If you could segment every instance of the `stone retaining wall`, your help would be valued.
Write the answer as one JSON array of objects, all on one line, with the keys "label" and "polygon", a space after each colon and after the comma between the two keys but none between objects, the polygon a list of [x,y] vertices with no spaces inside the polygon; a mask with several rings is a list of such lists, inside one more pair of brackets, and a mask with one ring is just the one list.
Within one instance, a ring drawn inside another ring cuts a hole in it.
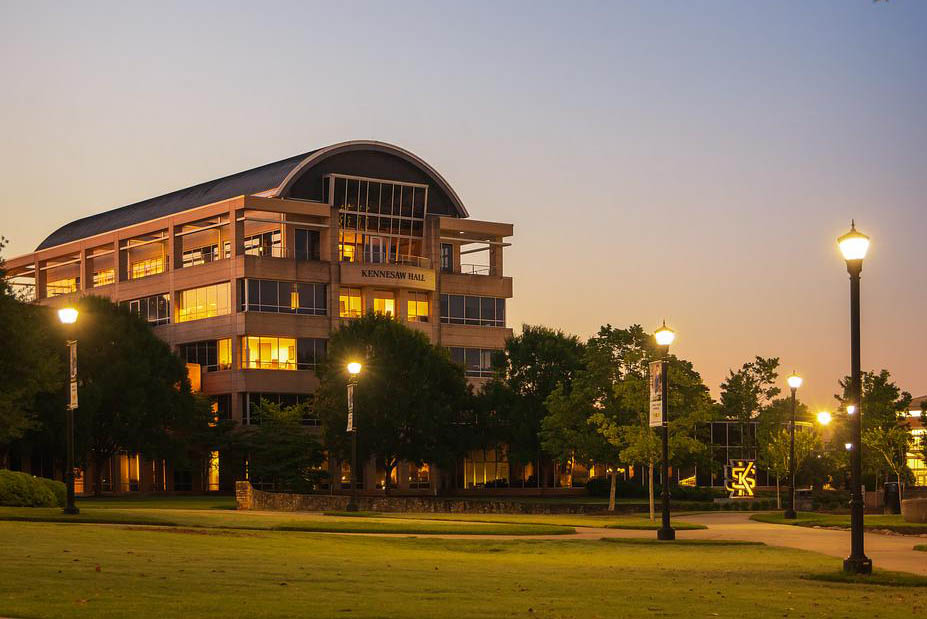
[{"label": "stone retaining wall", "polygon": [[[537,503],[487,499],[483,500],[424,496],[358,496],[358,507],[362,511],[396,512],[519,513],[529,513],[534,514],[553,513],[577,514],[602,511],[606,507],[601,504],[553,503]],[[237,508],[241,510],[294,511],[344,511],[350,500],[348,495],[272,493],[254,489],[248,481],[238,481],[236,485]],[[616,512],[632,513],[647,509],[646,505],[627,505],[617,504]]]},{"label": "stone retaining wall", "polygon": [[927,498],[913,498],[901,500],[901,511],[903,518],[906,522],[919,523],[927,523]]}]

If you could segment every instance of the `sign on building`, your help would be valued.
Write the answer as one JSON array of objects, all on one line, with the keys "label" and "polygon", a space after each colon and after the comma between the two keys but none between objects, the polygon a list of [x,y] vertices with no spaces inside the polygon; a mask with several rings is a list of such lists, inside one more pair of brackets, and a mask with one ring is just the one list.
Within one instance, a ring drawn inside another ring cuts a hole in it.
[{"label": "sign on building", "polygon": [[756,480],[756,468],[754,460],[738,459],[731,459],[725,467],[725,489],[729,491],[731,499],[750,499],[755,496]]},{"label": "sign on building", "polygon": [[663,388],[663,376],[662,367],[663,361],[654,361],[649,364],[649,423],[650,427],[659,427],[663,425],[663,404],[662,400]]}]

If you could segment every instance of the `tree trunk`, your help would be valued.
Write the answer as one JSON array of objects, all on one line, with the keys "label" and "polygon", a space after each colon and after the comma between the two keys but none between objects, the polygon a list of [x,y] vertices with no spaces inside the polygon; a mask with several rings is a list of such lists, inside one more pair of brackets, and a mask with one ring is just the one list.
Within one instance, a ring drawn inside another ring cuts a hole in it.
[{"label": "tree trunk", "polygon": [[609,503],[608,510],[613,512],[615,509],[616,489],[617,471],[613,468],[610,473],[611,479],[610,486]]},{"label": "tree trunk", "polygon": [[777,505],[777,509],[781,509],[782,508],[781,504],[780,485],[780,479],[778,475],[776,475],[776,489]]},{"label": "tree trunk", "polygon": [[902,499],[904,494],[903,492],[902,477],[900,472],[896,475],[898,483],[899,501],[899,505]]},{"label": "tree trunk", "polygon": [[649,499],[649,517],[652,522],[655,518],[654,484],[654,464],[650,462],[648,470]]}]

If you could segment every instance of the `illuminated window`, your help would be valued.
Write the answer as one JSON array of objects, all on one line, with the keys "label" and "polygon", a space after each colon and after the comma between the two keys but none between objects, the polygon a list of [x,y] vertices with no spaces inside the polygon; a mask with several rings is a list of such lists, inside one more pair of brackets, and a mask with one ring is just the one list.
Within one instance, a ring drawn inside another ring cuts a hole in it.
[{"label": "illuminated window", "polygon": [[242,369],[270,369],[297,370],[296,338],[242,336]]},{"label": "illuminated window", "polygon": [[340,317],[345,318],[350,318],[359,317],[363,314],[362,305],[361,289],[354,288],[342,288],[339,295]]},{"label": "illuminated window", "polygon": [[429,321],[429,305],[427,293],[417,292],[410,292],[407,304],[407,320],[425,322]]},{"label": "illuminated window", "polygon": [[122,492],[134,492],[139,490],[139,454],[128,454],[124,452],[119,455],[119,476],[120,488]]},{"label": "illuminated window", "polygon": [[114,269],[110,268],[94,272],[92,276],[92,283],[93,287],[103,286],[113,284],[115,280],[115,274]]},{"label": "illuminated window", "polygon": [[284,257],[285,253],[282,243],[282,237],[280,229],[266,232],[246,237],[244,240],[244,246],[245,254],[249,255],[267,257]]},{"label": "illuminated window", "polygon": [[60,279],[52,282],[48,282],[46,286],[46,292],[48,297],[52,297],[60,295],[72,293],[78,291],[79,281],[78,277]]},{"label": "illuminated window", "polygon": [[426,463],[422,464],[422,466],[418,466],[413,463],[409,463],[409,475],[408,480],[410,489],[425,488],[430,488],[430,466]]},{"label": "illuminated window", "polygon": [[180,344],[180,357],[187,363],[199,364],[206,371],[226,370],[231,368],[231,342],[230,338],[215,340],[210,340]]},{"label": "illuminated window", "polygon": [[374,292],[373,307],[375,313],[392,317],[395,316],[395,300],[393,294],[381,291]]},{"label": "illuminated window", "polygon": [[230,282],[224,282],[219,284],[181,291],[177,295],[177,322],[183,322],[217,316],[229,314],[231,310],[230,297]]},{"label": "illuminated window", "polygon": [[231,241],[225,241],[222,245],[223,248],[220,254],[220,247],[218,243],[184,251],[182,255],[182,268],[186,268],[194,266],[213,262],[222,259],[230,258],[231,254]]},{"label": "illuminated window", "polygon": [[158,256],[132,263],[130,267],[130,279],[136,279],[146,277],[153,275],[159,274],[165,271],[165,261],[163,256]]},{"label": "illuminated window", "polygon": [[219,492],[219,451],[214,451],[210,453],[208,466],[207,487],[207,491],[214,492]]},{"label": "illuminated window", "polygon": [[508,486],[509,470],[509,463],[504,449],[481,449],[471,450],[464,459],[464,488],[478,487],[504,487]]}]

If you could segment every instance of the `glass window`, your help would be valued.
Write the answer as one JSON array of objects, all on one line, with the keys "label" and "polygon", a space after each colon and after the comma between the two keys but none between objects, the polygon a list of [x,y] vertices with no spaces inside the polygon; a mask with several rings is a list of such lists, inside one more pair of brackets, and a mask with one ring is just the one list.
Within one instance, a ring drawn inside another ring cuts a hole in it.
[{"label": "glass window", "polygon": [[115,280],[115,272],[113,268],[109,268],[94,272],[92,278],[92,285],[95,287],[113,284]]},{"label": "glass window", "polygon": [[244,239],[244,247],[246,255],[269,257],[284,257],[281,231],[277,229],[249,236]]},{"label": "glass window", "polygon": [[429,319],[429,305],[427,293],[417,292],[410,292],[407,304],[407,320],[412,321],[427,322]]},{"label": "glass window", "polygon": [[242,369],[269,369],[292,370],[297,369],[296,339],[271,336],[242,336]]},{"label": "glass window", "polygon": [[441,322],[452,324],[462,324],[504,327],[505,323],[504,309],[505,305],[505,299],[490,297],[482,297],[462,295],[441,295]]},{"label": "glass window", "polygon": [[229,314],[231,310],[230,295],[230,282],[225,282],[214,285],[177,292],[177,322],[182,322]]},{"label": "glass window", "polygon": [[300,338],[297,343],[297,365],[298,369],[315,369],[320,362],[324,359],[326,348],[327,340],[319,338]]},{"label": "glass window", "polygon": [[395,317],[395,300],[392,293],[377,291],[374,294],[373,305],[374,313]]},{"label": "glass window", "polygon": [[495,349],[487,349],[456,347],[450,347],[449,351],[451,359],[453,362],[463,366],[467,376],[472,377],[488,377],[493,375],[492,359]]},{"label": "glass window", "polygon": [[163,255],[134,262],[130,266],[130,279],[137,279],[161,273],[165,271],[165,261]]},{"label": "glass window", "polygon": [[340,317],[345,318],[352,318],[362,316],[362,300],[360,288],[342,288],[339,295],[340,313]]},{"label": "glass window", "polygon": [[136,299],[121,303],[122,307],[127,307],[129,311],[135,314],[153,326],[161,325],[170,323],[170,302],[168,293],[167,293]]},{"label": "glass window", "polygon": [[295,255],[296,259],[301,261],[320,260],[320,231],[300,228],[295,228],[295,244],[296,242]]},{"label": "glass window", "polygon": [[440,251],[440,263],[441,271],[449,273],[453,271],[453,245],[446,243],[442,243]]}]

